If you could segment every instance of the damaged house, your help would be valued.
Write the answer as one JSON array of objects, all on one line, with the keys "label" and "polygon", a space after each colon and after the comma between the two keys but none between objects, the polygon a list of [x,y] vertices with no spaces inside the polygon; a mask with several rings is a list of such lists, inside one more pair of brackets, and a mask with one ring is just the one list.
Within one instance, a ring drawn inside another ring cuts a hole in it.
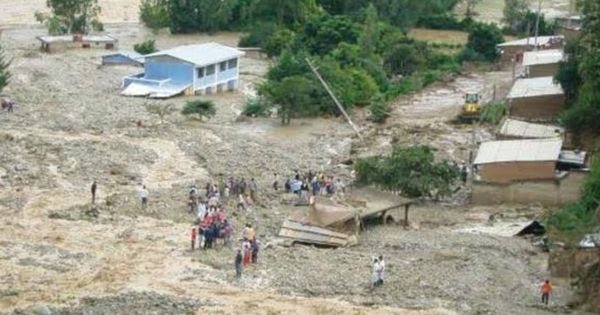
[{"label": "damaged house", "polygon": [[237,89],[239,82],[239,59],[244,53],[234,48],[215,43],[182,46],[150,54],[144,56],[144,72],[136,75],[125,77],[122,83],[124,89],[121,94],[127,96],[145,96],[155,98],[166,98],[181,94],[189,95],[200,94],[209,94],[229,90]]}]

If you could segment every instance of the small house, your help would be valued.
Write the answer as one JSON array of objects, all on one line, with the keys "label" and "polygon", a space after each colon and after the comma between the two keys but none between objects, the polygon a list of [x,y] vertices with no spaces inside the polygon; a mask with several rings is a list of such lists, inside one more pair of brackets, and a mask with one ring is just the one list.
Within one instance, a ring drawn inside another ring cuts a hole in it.
[{"label": "small house", "polygon": [[187,95],[200,94],[209,94],[229,90],[237,89],[239,82],[239,58],[245,53],[237,49],[216,43],[203,44],[182,46],[150,54],[145,56],[144,73],[123,78],[123,89],[122,95],[133,96],[147,96],[157,98],[169,97],[183,93]]},{"label": "small house", "polygon": [[564,58],[564,52],[560,49],[553,49],[551,50],[544,50],[525,52],[523,56],[523,65],[525,68],[526,77],[533,78],[538,77],[553,76],[557,73],[560,63]]},{"label": "small house", "polygon": [[547,121],[556,118],[563,107],[565,102],[564,92],[560,84],[555,83],[552,76],[531,78],[523,78],[515,81],[507,97],[509,104],[509,116],[513,118],[521,118],[528,121]]},{"label": "small house", "polygon": [[119,52],[102,56],[102,65],[122,65],[143,66],[144,62],[144,56],[134,51],[119,51]]},{"label": "small house", "polygon": [[500,140],[521,139],[532,139],[555,138],[562,138],[564,134],[564,129],[558,126],[533,123],[507,118],[503,121],[495,136]]},{"label": "small house", "polygon": [[49,53],[61,51],[74,48],[97,48],[110,50],[118,48],[118,40],[115,38],[108,35],[80,35],[76,34],[74,35],[50,36],[40,36],[36,37],[41,43],[41,49],[44,51]]},{"label": "small house", "polygon": [[508,183],[514,181],[530,180],[551,179],[555,178],[556,174],[556,165],[560,157],[562,145],[562,140],[557,138],[551,138],[547,139],[508,140],[500,141],[491,141],[482,143],[478,151],[474,164],[477,170],[478,179],[485,182],[500,183]]},{"label": "small house", "polygon": [[558,32],[563,35],[564,35],[566,39],[571,39],[576,37],[580,34],[582,26],[582,20],[581,16],[576,16],[560,17],[555,20],[558,25]]},{"label": "small house", "polygon": [[562,49],[564,45],[564,36],[560,35],[554,36],[546,36],[530,37],[512,41],[501,43],[496,46],[500,52],[502,61],[509,62],[514,59],[519,64],[522,60],[523,54],[528,51],[532,51],[537,48],[539,50],[558,49]]}]

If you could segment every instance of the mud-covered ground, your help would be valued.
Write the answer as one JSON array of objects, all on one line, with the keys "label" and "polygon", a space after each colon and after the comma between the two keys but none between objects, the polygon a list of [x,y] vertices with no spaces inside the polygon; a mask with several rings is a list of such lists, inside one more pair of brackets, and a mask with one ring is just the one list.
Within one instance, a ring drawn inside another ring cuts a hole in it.
[{"label": "mud-covered ground", "polygon": [[[145,110],[144,99],[118,96],[121,77],[141,70],[133,67],[99,67],[102,50],[70,51],[51,55],[40,53],[34,36],[44,32],[37,28],[3,31],[2,42],[12,60],[12,83],[4,92],[19,103],[14,114],[0,113],[0,314],[136,314],[143,307],[147,314],[232,313],[265,314],[548,314],[564,312],[571,292],[558,283],[551,307],[539,307],[536,285],[547,276],[546,257],[526,240],[460,233],[458,227],[484,224],[490,213],[511,211],[513,217],[536,216],[542,209],[469,208],[463,204],[464,197],[420,206],[411,211],[412,228],[405,230],[397,226],[369,226],[355,247],[336,249],[278,246],[275,237],[281,221],[296,209],[290,205],[293,197],[268,191],[273,172],[290,175],[295,169],[320,169],[350,181],[350,168],[341,162],[359,156],[389,152],[393,144],[427,144],[438,148],[439,156],[463,162],[469,154],[472,130],[449,122],[459,110],[465,90],[486,90],[496,84],[500,94],[510,82],[509,71],[468,74],[430,87],[418,94],[397,99],[388,124],[376,127],[365,120],[362,111],[353,114],[366,139],[362,143],[341,118],[294,120],[292,126],[281,127],[276,118],[237,120],[247,92],[252,91],[268,67],[269,61],[245,58],[241,61],[242,85],[239,92],[209,96],[218,107],[216,118],[204,122],[186,119],[177,111],[167,116],[164,124]],[[244,213],[231,212],[238,235],[244,222],[254,222],[263,245],[259,264],[246,269],[242,281],[233,279],[233,249],[189,252],[189,235],[193,219],[185,207],[189,186],[219,180],[222,176],[255,177],[260,185],[260,203]],[[236,33],[211,36],[157,36],[158,47],[164,48],[186,43],[214,41],[234,45],[237,41]],[[369,289],[370,256],[384,254],[387,262],[387,284],[375,290]],[[131,25],[110,26],[108,31],[118,36],[123,50],[148,35],[146,31]],[[94,178],[99,184],[98,218],[90,213],[89,185]],[[140,209],[136,190],[144,183],[150,190],[149,208]],[[182,97],[164,101],[181,109],[188,98]],[[477,137],[489,137],[487,130],[480,130]],[[137,127],[135,121],[142,120],[143,127]]]}]

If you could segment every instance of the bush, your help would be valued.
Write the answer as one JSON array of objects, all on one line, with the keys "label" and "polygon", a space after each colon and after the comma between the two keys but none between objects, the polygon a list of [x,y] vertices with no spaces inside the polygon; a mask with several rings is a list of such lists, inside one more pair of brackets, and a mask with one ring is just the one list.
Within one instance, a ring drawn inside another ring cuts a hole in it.
[{"label": "bush", "polygon": [[483,61],[492,62],[496,60],[499,55],[496,46],[504,41],[503,35],[498,27],[494,24],[489,24],[477,23],[470,31],[467,45],[461,55],[461,59],[464,61]]},{"label": "bush", "polygon": [[503,102],[493,102],[484,106],[481,111],[481,121],[491,124],[495,126],[499,124],[502,119],[507,113],[508,109],[508,105]]},{"label": "bush", "polygon": [[153,30],[156,30],[167,27],[169,26],[170,20],[168,8],[166,0],[142,0],[140,7],[140,19],[145,25]]},{"label": "bush", "polygon": [[464,25],[461,21],[454,16],[446,14],[436,15],[426,16],[422,17],[417,21],[416,26],[424,28],[434,29],[453,30],[462,30]]},{"label": "bush", "polygon": [[157,50],[155,46],[155,40],[151,39],[150,39],[143,42],[135,44],[134,46],[134,50],[139,53],[143,55],[150,54],[156,52]]},{"label": "bush", "polygon": [[370,114],[369,119],[376,123],[383,123],[389,116],[389,104],[385,99],[383,95],[378,95],[373,98],[369,107]]},{"label": "bush", "polygon": [[373,184],[392,191],[400,191],[405,195],[412,198],[426,197],[434,195],[439,196],[451,195],[452,191],[452,185],[458,179],[459,173],[459,168],[445,161],[439,162],[435,162],[434,149],[424,146],[405,147],[395,147],[390,156],[377,156],[359,160],[355,165],[358,184]]},{"label": "bush", "polygon": [[279,56],[283,51],[287,49],[291,46],[295,39],[295,34],[292,30],[283,29],[276,32],[269,38],[264,42],[262,46],[264,51],[266,52],[269,57]]},{"label": "bush", "polygon": [[212,101],[200,100],[195,100],[193,101],[188,101],[182,110],[182,114],[188,116],[193,115],[197,115],[200,117],[205,117],[209,118],[216,115],[216,109],[214,104]]},{"label": "bush", "polygon": [[252,98],[247,99],[242,114],[246,116],[253,117],[269,117],[271,114],[272,104],[262,97],[258,97]]},{"label": "bush", "polygon": [[251,32],[241,37],[238,44],[239,47],[264,47],[266,43],[275,33],[278,29],[277,25],[273,23],[259,23],[251,27]]},{"label": "bush", "polygon": [[428,70],[424,72],[422,82],[423,86],[427,86],[433,83],[439,81],[442,75],[440,71],[436,70]]}]

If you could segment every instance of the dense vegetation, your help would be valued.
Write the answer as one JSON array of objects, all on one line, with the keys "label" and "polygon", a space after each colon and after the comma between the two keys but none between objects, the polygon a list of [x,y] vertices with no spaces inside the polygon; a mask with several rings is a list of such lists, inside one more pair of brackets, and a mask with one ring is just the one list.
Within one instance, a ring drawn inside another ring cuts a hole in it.
[{"label": "dense vegetation", "polygon": [[496,56],[495,45],[503,39],[497,26],[477,23],[470,19],[457,23],[471,34],[467,49],[458,56],[409,38],[406,34],[410,27],[446,16],[460,0],[306,0],[290,1],[268,0],[145,0],[141,6],[141,19],[159,16],[149,26],[166,17],[169,23],[158,23],[176,33],[211,32],[226,30],[245,30],[249,33],[241,39],[239,45],[245,47],[260,47],[271,57],[275,57],[277,62],[267,74],[267,80],[259,89],[260,99],[248,101],[247,115],[263,115],[271,111],[269,107],[276,107],[283,123],[288,123],[292,117],[340,114],[332,100],[308,66],[307,59],[314,63],[344,107],[368,106],[373,121],[382,122],[388,115],[387,103],[396,96],[417,90],[440,79],[446,74],[460,72],[462,61],[493,61]]},{"label": "dense vegetation", "polygon": [[372,184],[387,190],[400,192],[404,195],[411,198],[428,197],[439,197],[451,194],[453,184],[458,178],[460,174],[459,168],[446,161],[436,162],[433,149],[425,146],[416,146],[414,147],[395,147],[391,155],[386,157],[382,156],[371,157],[357,161],[354,168],[357,174],[357,183],[367,185]]},{"label": "dense vegetation", "polygon": [[[588,133],[598,137],[600,128],[600,35],[600,1],[582,1],[583,29],[580,37],[568,45],[566,51],[569,55],[569,59],[561,64],[557,78],[565,90],[568,98],[568,106],[561,118],[566,127],[576,135]],[[559,211],[553,213],[549,220],[550,227],[568,238],[578,240],[581,236],[600,224],[599,219],[594,216],[600,204],[600,159],[596,158],[593,162],[591,172],[584,184],[582,190],[582,197],[580,201],[570,204]]]},{"label": "dense vegetation", "polygon": [[198,100],[188,101],[184,107],[181,113],[187,116],[195,116],[198,118],[204,118],[202,117],[209,118],[215,116],[216,110],[214,103],[212,101],[197,99]]},{"label": "dense vegetation", "polygon": [[1,46],[0,47],[0,94],[4,88],[8,85],[10,77],[10,73],[8,69],[10,63],[6,58],[4,54],[4,52]]},{"label": "dense vegetation", "polygon": [[47,7],[51,10],[50,14],[36,12],[35,16],[38,21],[46,26],[51,35],[72,34],[87,34],[91,29],[98,30],[102,30],[103,26],[99,19],[100,8],[98,5],[98,0],[47,0]]},{"label": "dense vegetation", "polygon": [[576,134],[588,132],[598,135],[600,128],[600,37],[600,3],[596,1],[583,1],[582,11],[583,15],[583,27],[581,36],[567,46],[566,51],[569,55],[568,61],[562,63],[556,78],[561,84],[565,90],[569,101],[567,109],[560,118],[567,128]]}]

